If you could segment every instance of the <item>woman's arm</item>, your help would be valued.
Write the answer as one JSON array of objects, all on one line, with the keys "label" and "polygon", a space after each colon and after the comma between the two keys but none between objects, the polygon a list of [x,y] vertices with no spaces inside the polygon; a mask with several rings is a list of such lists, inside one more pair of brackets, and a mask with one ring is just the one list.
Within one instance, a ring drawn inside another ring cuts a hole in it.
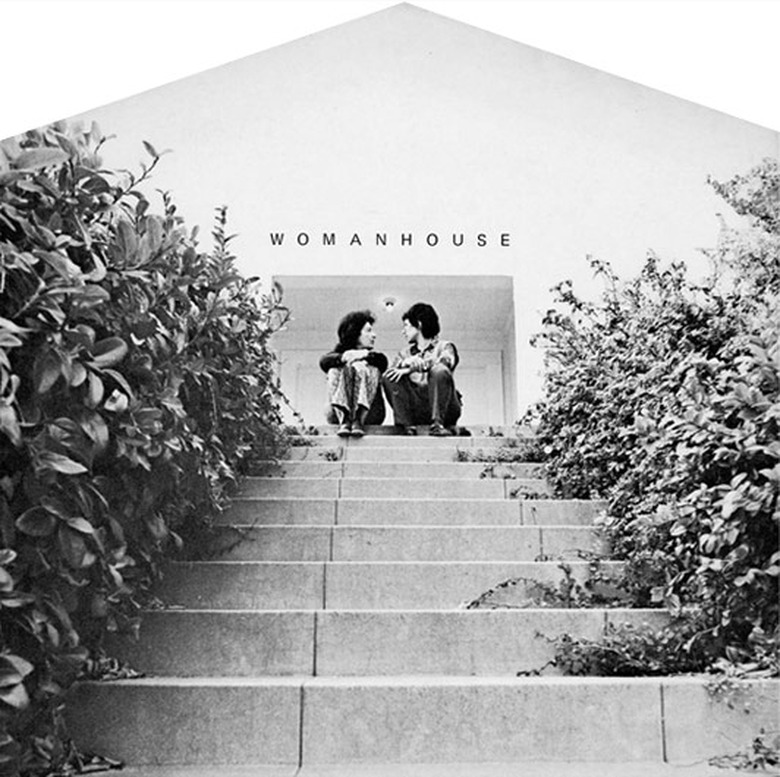
[{"label": "woman's arm", "polygon": [[343,366],[342,355],[340,352],[334,351],[324,355],[320,358],[319,365],[323,372],[327,373],[331,368],[339,368]]},{"label": "woman's arm", "polygon": [[388,363],[388,359],[383,353],[375,351],[369,351],[369,352],[365,360],[368,365],[376,367],[382,374],[387,369]]}]

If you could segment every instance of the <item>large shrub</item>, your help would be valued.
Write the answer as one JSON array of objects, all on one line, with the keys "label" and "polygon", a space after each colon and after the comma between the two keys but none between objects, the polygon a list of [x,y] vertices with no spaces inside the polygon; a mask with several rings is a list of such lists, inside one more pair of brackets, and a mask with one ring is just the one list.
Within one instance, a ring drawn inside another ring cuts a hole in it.
[{"label": "large shrub", "polygon": [[569,497],[599,496],[610,500],[606,525],[617,555],[627,560],[627,577],[638,605],[666,602],[674,611],[686,610],[697,625],[685,644],[688,651],[698,651],[704,664],[725,656],[732,660],[769,659],[778,629],[777,583],[780,564],[778,541],[780,474],[780,344],[780,175],[776,161],[768,160],[748,174],[713,186],[744,220],[738,229],[723,225],[717,248],[710,252],[712,276],[694,283],[683,264],[664,265],[651,255],[638,276],[623,283],[607,265],[592,260],[593,269],[606,281],[600,302],[581,301],[568,282],[557,286],[557,308],[548,312],[536,343],[546,349],[546,398],[535,410],[542,444],[549,454],[548,468],[557,493]]},{"label": "large shrub", "polygon": [[165,556],[176,551],[225,504],[226,491],[255,446],[273,447],[281,438],[280,400],[268,338],[285,319],[278,289],[261,295],[256,279],[244,279],[235,269],[223,208],[217,212],[213,251],[202,253],[165,194],[159,216],[139,188],[161,157],[150,144],[145,144],[150,161],[137,176],[104,170],[98,153],[105,139],[95,125],[87,131],[60,124],[0,143],[0,618],[0,772],[43,773],[67,758],[60,725],[64,692],[91,656],[97,656],[104,631],[137,628],[139,607]]}]

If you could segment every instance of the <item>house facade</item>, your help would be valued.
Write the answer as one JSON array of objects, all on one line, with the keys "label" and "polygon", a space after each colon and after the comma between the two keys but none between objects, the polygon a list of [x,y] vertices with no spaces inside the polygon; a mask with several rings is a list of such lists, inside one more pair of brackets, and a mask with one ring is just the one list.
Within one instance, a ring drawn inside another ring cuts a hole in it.
[{"label": "house facade", "polygon": [[439,309],[445,334],[460,344],[464,423],[509,424],[542,393],[543,354],[529,343],[555,298],[550,289],[567,278],[584,297],[600,294],[586,256],[610,262],[622,277],[636,273],[650,250],[666,261],[686,261],[694,274],[708,271],[704,249],[715,245],[723,205],[706,181],[742,174],[768,156],[780,156],[779,132],[740,120],[406,4],[402,4],[79,116],[96,121],[115,138],[104,150],[107,165],[136,168],[143,139],[173,150],[155,171],[152,187],[171,191],[183,217],[207,234],[215,208],[225,203],[241,270],[282,284],[292,320],[274,340],[281,359],[282,388],[308,424],[322,423],[326,387],[316,361],[334,345],[337,320],[350,309],[369,308],[377,315],[378,347],[390,355],[400,347],[400,316],[407,302],[428,301]]}]

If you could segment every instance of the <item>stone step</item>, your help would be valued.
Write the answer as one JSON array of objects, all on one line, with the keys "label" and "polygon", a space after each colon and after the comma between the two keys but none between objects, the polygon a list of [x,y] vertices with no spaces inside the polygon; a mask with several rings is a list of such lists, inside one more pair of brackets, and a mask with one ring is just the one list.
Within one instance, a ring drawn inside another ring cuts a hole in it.
[{"label": "stone step", "polygon": [[484,434],[473,434],[469,436],[430,437],[426,427],[422,427],[418,436],[408,436],[397,434],[377,434],[374,427],[369,427],[366,435],[361,438],[341,438],[335,435],[335,426],[332,434],[296,435],[291,438],[291,448],[299,448],[343,445],[351,448],[382,447],[402,447],[411,448],[436,446],[440,447],[470,449],[500,449],[514,450],[526,445],[530,440],[506,436],[491,436]]},{"label": "stone step", "polygon": [[[160,599],[169,606],[197,609],[311,610],[410,610],[455,609],[510,579],[532,580],[557,586],[565,576],[557,562],[278,562],[222,561],[176,563],[168,566],[158,592]],[[524,589],[513,586],[490,598],[493,603],[526,601]],[[584,581],[589,573],[589,565],[583,561],[568,562],[575,580]],[[621,565],[606,561],[601,567],[608,573],[617,573]]]},{"label": "stone step", "polygon": [[[213,764],[202,766],[168,766],[124,767],[121,777],[232,777],[520,777],[623,777],[681,777],[681,767],[675,764],[647,762],[619,763],[568,761],[564,762],[525,762],[495,763],[385,764],[356,765],[350,764],[299,766],[218,766]],[[744,777],[744,770],[710,766],[705,763],[685,765],[682,777]]]},{"label": "stone step", "polygon": [[503,479],[399,478],[343,478],[251,477],[242,482],[240,492],[242,498],[262,497],[273,498],[307,497],[312,498],[362,497],[381,498],[481,498],[492,499],[517,498],[519,494],[549,494],[549,488],[544,480],[531,478],[507,480]]},{"label": "stone step", "polygon": [[[459,427],[460,433],[457,439],[488,439],[511,440],[533,439],[534,431],[527,427],[519,428],[515,426],[510,427],[478,424],[465,427]],[[430,429],[430,425],[417,425],[418,435],[414,438],[401,433],[395,425],[370,425],[366,427],[367,434],[363,439],[369,439],[378,436],[404,441],[428,437]],[[320,425],[315,427],[313,433],[296,430],[298,435],[302,436],[329,437],[337,437],[338,425]],[[431,438],[438,442],[450,438]],[[354,440],[359,444],[360,440]]]},{"label": "stone step", "polygon": [[747,749],[762,730],[776,731],[780,683],[776,680],[746,682],[733,700],[716,700],[707,689],[712,677],[654,678],[541,678],[402,676],[346,678],[161,678],[78,684],[72,691],[67,708],[68,729],[78,747],[133,764],[265,765],[270,766],[417,764],[564,761],[687,764]]},{"label": "stone step", "polygon": [[554,659],[553,639],[563,634],[595,640],[604,634],[607,623],[649,624],[657,628],[669,620],[664,610],[560,609],[543,608],[443,611],[338,611],[158,610],[145,612],[139,640],[115,637],[107,642],[109,652],[145,674],[182,677],[215,676],[241,677],[299,675],[341,676],[434,674],[514,676],[520,671],[555,671],[546,665]]},{"label": "stone step", "polygon": [[542,465],[529,463],[499,464],[464,462],[435,462],[421,463],[398,461],[359,462],[336,460],[331,461],[311,454],[305,460],[259,461],[254,465],[254,474],[260,476],[319,478],[407,478],[412,476],[420,478],[475,479],[493,478],[497,479],[542,478],[543,469]]},{"label": "stone step", "polygon": [[284,498],[238,497],[217,520],[217,525],[267,525],[271,524],[308,525],[354,525],[358,524],[425,525],[455,526],[460,525],[486,525],[581,526],[585,532],[603,508],[600,502],[583,500],[523,499],[398,499],[342,498],[336,499],[297,497]]},{"label": "stone step", "polygon": [[[498,455],[496,447],[477,448],[449,444],[377,445],[355,445],[336,442],[324,442],[317,445],[291,447],[285,460],[297,461],[393,462],[434,463],[450,462],[467,463],[477,461],[481,463],[496,463]],[[521,461],[512,462],[502,458],[502,463],[534,463]]]},{"label": "stone step", "polygon": [[594,546],[590,530],[581,527],[500,525],[476,526],[431,526],[409,525],[382,526],[364,525],[239,525],[220,527],[211,547],[213,560],[224,561],[514,561],[528,561],[559,556],[571,558],[578,549],[588,549]]}]

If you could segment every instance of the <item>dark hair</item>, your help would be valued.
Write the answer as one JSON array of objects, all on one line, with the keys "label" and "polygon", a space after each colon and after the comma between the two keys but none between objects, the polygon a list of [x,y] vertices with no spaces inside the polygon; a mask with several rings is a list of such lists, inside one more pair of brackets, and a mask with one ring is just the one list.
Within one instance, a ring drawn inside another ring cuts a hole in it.
[{"label": "dark hair", "polygon": [[370,311],[366,310],[360,311],[353,311],[346,314],[340,322],[337,329],[338,343],[335,350],[341,353],[345,351],[357,348],[359,337],[366,323],[374,324],[376,319]]},{"label": "dark hair", "polygon": [[430,304],[419,302],[411,306],[402,316],[402,321],[406,320],[414,326],[420,329],[423,336],[428,339],[432,338],[439,334],[440,330],[439,318],[435,310]]}]

